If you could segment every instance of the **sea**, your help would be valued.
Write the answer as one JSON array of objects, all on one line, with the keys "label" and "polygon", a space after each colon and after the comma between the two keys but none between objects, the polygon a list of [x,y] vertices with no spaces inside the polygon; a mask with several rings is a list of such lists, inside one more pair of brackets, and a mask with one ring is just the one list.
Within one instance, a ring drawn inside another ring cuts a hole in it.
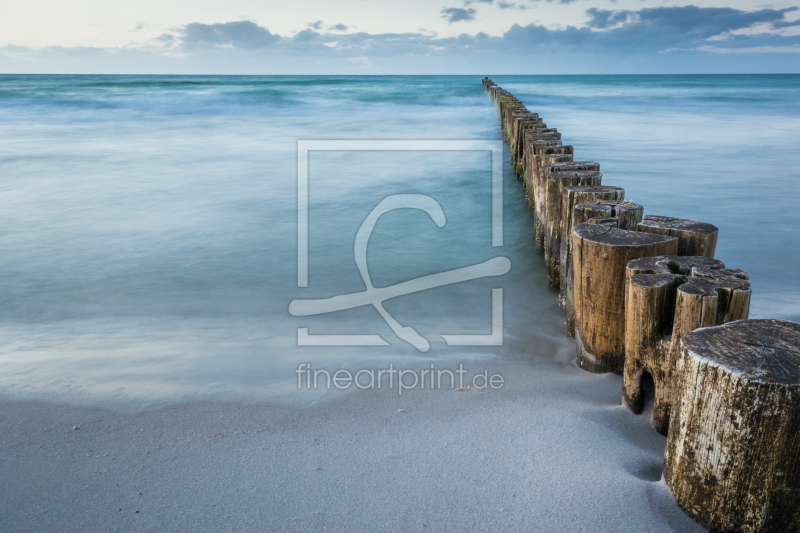
[{"label": "sea", "polygon": [[[135,410],[195,400],[310,404],[343,394],[335,387],[303,388],[301,367],[330,372],[401,368],[482,368],[487,364],[548,358],[571,364],[575,344],[566,336],[556,290],[549,288],[544,260],[535,245],[532,214],[502,143],[497,111],[476,76],[182,76],[0,75],[0,396]],[[619,186],[648,213],[712,222],[720,229],[716,258],[749,273],[753,290],[751,317],[800,321],[800,75],[516,76],[491,76],[563,135],[578,159],[600,162],[604,184]],[[349,294],[358,295],[331,309],[314,301],[318,314],[291,314],[292,301],[321,300]],[[509,271],[454,281],[451,271],[466,272],[492,260],[510,262]],[[363,298],[368,285],[393,291],[386,300]],[[422,279],[440,280],[417,292],[402,291]],[[447,343],[447,335],[474,340]],[[424,338],[426,350],[407,340]]]}]

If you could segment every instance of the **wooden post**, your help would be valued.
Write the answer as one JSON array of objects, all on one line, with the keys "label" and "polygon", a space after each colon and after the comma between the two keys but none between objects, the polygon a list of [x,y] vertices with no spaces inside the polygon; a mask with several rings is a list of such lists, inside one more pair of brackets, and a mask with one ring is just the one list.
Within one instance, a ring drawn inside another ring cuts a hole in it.
[{"label": "wooden post", "polygon": [[668,217],[647,215],[638,226],[638,231],[655,233],[677,237],[679,242],[678,255],[714,257],[715,249],[718,237],[718,228],[711,224],[695,221]]},{"label": "wooden post", "polygon": [[529,117],[518,121],[516,126],[513,158],[517,164],[522,165],[525,155],[525,145],[528,132],[545,131],[546,129],[542,120],[534,113]]},{"label": "wooden post", "polygon": [[524,124],[520,131],[519,142],[517,149],[517,171],[518,177],[525,172],[528,167],[527,162],[527,158],[531,156],[532,147],[530,145],[531,142],[540,140],[561,141],[561,134],[556,131],[555,128],[547,128],[546,124],[542,123],[536,124]]},{"label": "wooden post", "polygon": [[506,127],[506,116],[509,109],[513,107],[523,107],[523,104],[509,93],[498,96],[498,108],[500,116],[500,122],[503,129],[504,135],[507,134]]},{"label": "wooden post", "polygon": [[530,163],[535,152],[535,147],[534,143],[541,140],[559,141],[560,143],[561,138],[560,134],[549,132],[546,124],[542,123],[534,126],[528,126],[524,132],[525,136],[523,142],[523,160],[525,163],[524,170],[529,173],[533,171],[529,167]]},{"label": "wooden post", "polygon": [[533,143],[539,141],[561,141],[561,136],[559,133],[552,131],[552,128],[547,128],[546,124],[542,123],[534,125],[527,124],[523,131],[524,135],[524,144],[521,148],[523,158],[527,155],[532,155]]},{"label": "wooden post", "polygon": [[562,198],[561,219],[562,223],[559,268],[559,302],[566,315],[565,323],[567,334],[574,337],[575,329],[575,310],[573,298],[572,247],[572,240],[571,235],[574,224],[574,206],[596,200],[611,200],[620,201],[624,200],[624,189],[611,186],[567,186],[562,188]]},{"label": "wooden post", "polygon": [[655,407],[653,417],[655,429],[666,436],[669,425],[675,367],[682,337],[698,328],[720,325],[729,321],[747,319],[751,292],[747,274],[742,270],[725,269],[722,261],[700,256],[661,256],[634,260],[628,263],[626,270],[626,291],[625,364],[623,378],[623,396],[633,413],[641,413],[644,398],[642,384],[645,372],[652,377],[655,387]]},{"label": "wooden post", "polygon": [[743,320],[717,327],[699,329],[683,337],[673,395],[674,399],[665,457],[664,478],[681,508],[716,532],[800,532],[800,324],[777,320]]},{"label": "wooden post", "polygon": [[[530,156],[527,165],[524,177],[525,181],[525,192],[529,205],[533,208],[535,204],[534,187],[532,171],[531,169],[533,165],[533,156]],[[536,156],[541,159],[540,165],[542,168],[547,165],[551,165],[563,163],[569,163],[573,161],[573,154],[543,154],[543,155]]]},{"label": "wooden post", "polygon": [[533,192],[535,217],[534,222],[537,247],[544,249],[544,243],[546,223],[546,184],[543,180],[542,166],[551,162],[544,160],[544,156],[555,154],[569,154],[574,156],[574,151],[572,146],[559,145],[561,146],[541,146],[536,148],[533,155],[531,167],[532,173]]},{"label": "wooden post", "polygon": [[613,204],[618,202],[613,200],[596,200],[588,203],[579,204],[574,207],[573,216],[573,225],[589,222],[589,220],[598,217],[609,217],[613,216]]},{"label": "wooden post", "polygon": [[626,266],[631,260],[643,257],[662,255],[675,255],[678,240],[674,237],[609,228],[601,225],[583,223],[574,227],[572,233],[574,281],[574,296],[576,359],[582,369],[596,373],[613,372],[621,374],[624,368],[625,352],[625,280]]},{"label": "wooden post", "polygon": [[501,123],[503,127],[504,137],[507,143],[510,143],[511,127],[511,116],[515,113],[526,113],[527,110],[523,104],[514,98],[505,102],[501,109]]},{"label": "wooden post", "polygon": [[600,217],[598,218],[592,218],[586,221],[588,223],[601,225],[605,227],[612,228],[617,228],[619,224],[619,218],[615,217]]},{"label": "wooden post", "polygon": [[499,108],[504,98],[507,98],[513,96],[508,91],[499,88],[496,92],[495,95],[495,101]]},{"label": "wooden post", "polygon": [[[536,160],[535,156],[550,153],[547,149],[554,147],[561,147],[562,143],[559,135],[547,133],[547,135],[539,132],[543,130],[532,132],[529,130],[526,135],[526,162],[530,160],[530,165],[520,170],[526,170],[532,177],[536,171],[535,166]],[[556,153],[571,153],[571,149],[564,151]]]},{"label": "wooden post", "polygon": [[510,138],[510,144],[512,159],[515,163],[517,160],[517,150],[521,140],[520,134],[521,130],[521,126],[533,123],[536,124],[541,123],[541,119],[538,118],[538,114],[529,112],[527,111],[513,111],[509,117],[510,123],[508,127]]},{"label": "wooden post", "polygon": [[599,171],[600,166],[597,162],[579,161],[578,162],[550,164],[542,165],[543,180],[546,184],[545,213],[545,228],[544,249],[545,257],[548,267],[548,279],[551,286],[558,286],[559,282],[558,273],[558,266],[560,262],[562,193],[565,186],[600,186],[602,181],[602,175]]},{"label": "wooden post", "polygon": [[638,223],[643,219],[643,207],[629,200],[620,201],[618,200],[594,200],[594,201],[577,205],[574,208],[574,220],[573,225],[584,222],[588,222],[595,218],[602,218],[613,217],[618,219],[618,228],[632,231],[636,231]]}]

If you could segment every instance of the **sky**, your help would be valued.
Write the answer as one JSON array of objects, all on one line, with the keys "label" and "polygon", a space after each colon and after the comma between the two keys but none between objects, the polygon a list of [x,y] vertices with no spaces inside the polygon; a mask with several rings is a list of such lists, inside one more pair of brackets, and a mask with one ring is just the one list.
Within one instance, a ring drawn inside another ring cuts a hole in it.
[{"label": "sky", "polygon": [[511,74],[800,73],[800,8],[789,2],[766,4],[745,0],[701,0],[690,4],[657,0],[341,0],[257,0],[70,0],[0,0],[0,73],[237,74]]}]

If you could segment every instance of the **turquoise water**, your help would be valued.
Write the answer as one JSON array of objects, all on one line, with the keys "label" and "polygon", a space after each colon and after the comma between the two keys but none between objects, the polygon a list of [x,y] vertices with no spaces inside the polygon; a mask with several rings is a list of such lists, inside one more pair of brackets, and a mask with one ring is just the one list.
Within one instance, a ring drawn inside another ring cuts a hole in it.
[{"label": "turquoise water", "polygon": [[[532,218],[505,156],[503,247],[491,247],[491,159],[488,152],[312,152],[309,161],[309,285],[297,286],[297,140],[306,139],[500,139],[497,116],[477,77],[176,77],[154,76],[4,76],[0,76],[0,248],[0,393],[17,397],[139,405],[207,398],[306,402],[313,396],[297,393],[294,369],[303,361],[317,368],[377,368],[390,362],[411,367],[538,357],[570,360],[572,345],[564,336],[556,294],[547,288],[545,267],[532,242]],[[600,162],[606,184],[625,187],[627,196],[645,206],[645,213],[686,217],[714,223],[721,229],[717,255],[728,266],[749,271],[754,289],[752,311],[755,316],[800,320],[796,200],[800,195],[800,76],[496,76],[492,79],[521,99],[575,146],[577,158]],[[427,354],[398,339],[374,308],[364,307],[313,317],[290,316],[291,299],[327,297],[365,289],[352,254],[355,234],[368,213],[384,196],[403,193],[426,194],[438,200],[448,219],[441,229],[420,211],[394,211],[381,217],[370,241],[368,259],[374,285],[384,286],[504,255],[513,267],[506,276],[447,286],[386,301],[386,310],[432,342]],[[488,334],[491,329],[491,291],[503,286],[505,343],[502,347],[447,347],[440,334]],[[391,346],[369,347],[296,346],[299,326],[315,334],[378,334]]]}]

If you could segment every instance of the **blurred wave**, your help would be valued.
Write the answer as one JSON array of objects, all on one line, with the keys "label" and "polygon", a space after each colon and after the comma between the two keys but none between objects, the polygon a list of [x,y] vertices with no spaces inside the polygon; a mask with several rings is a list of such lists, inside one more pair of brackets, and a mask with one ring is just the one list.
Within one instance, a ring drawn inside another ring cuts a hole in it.
[{"label": "blurred wave", "polygon": [[[206,398],[309,402],[291,387],[300,361],[331,369],[396,363],[414,366],[507,358],[562,362],[573,346],[563,335],[563,320],[534,241],[531,213],[505,159],[505,246],[491,248],[490,156],[479,152],[312,152],[310,158],[310,284],[306,290],[296,286],[296,147],[298,139],[499,139],[496,111],[475,77],[136,76],[0,76],[0,320],[0,392],[21,397],[141,405]],[[754,286],[753,312],[760,315],[800,320],[792,295],[800,292],[800,279],[790,275],[797,260],[795,200],[800,182],[800,76],[493,76],[560,130],[579,158],[600,161],[605,183],[621,186],[650,213],[700,219],[720,226],[719,259],[749,272]],[[365,289],[353,259],[353,238],[364,217],[386,195],[414,192],[436,197],[448,219],[440,229],[423,214],[411,211],[390,212],[380,219],[369,246],[370,273],[377,287],[502,256],[510,257],[513,270],[500,280],[481,280],[410,295],[385,303],[403,325],[411,325],[432,342],[432,351],[424,355],[396,338],[374,309],[365,307],[302,320],[288,315],[288,302],[297,297],[321,298]],[[505,347],[449,349],[440,334],[489,333],[491,287],[505,287]],[[296,327],[316,333],[378,333],[392,344],[384,348],[318,349],[296,346]]]}]

